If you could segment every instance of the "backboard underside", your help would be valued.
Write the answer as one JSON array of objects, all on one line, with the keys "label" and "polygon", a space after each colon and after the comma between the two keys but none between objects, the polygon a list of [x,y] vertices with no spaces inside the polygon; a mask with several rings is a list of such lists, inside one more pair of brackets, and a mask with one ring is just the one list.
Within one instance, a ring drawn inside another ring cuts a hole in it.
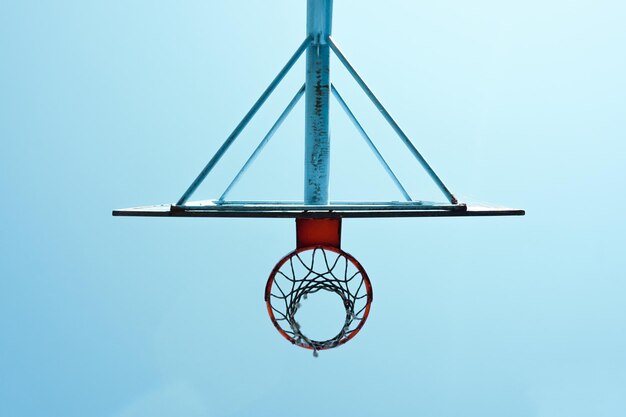
[{"label": "backboard underside", "polygon": [[113,216],[148,217],[222,217],[245,218],[365,218],[388,217],[461,217],[484,216],[520,216],[525,214],[524,210],[519,209],[459,204],[445,204],[421,202],[371,202],[367,203],[337,202],[326,205],[313,205],[296,202],[220,202],[213,200],[191,202],[182,206],[166,204],[114,210]]},{"label": "backboard underside", "polygon": [[[307,0],[307,36],[296,51],[175,204],[169,204],[113,210],[113,216],[177,217],[245,217],[268,218],[342,218],[503,216],[525,215],[524,210],[474,205],[468,205],[458,200],[426,160],[348,60],[332,37],[332,0]],[[304,140],[305,145],[303,199],[295,202],[277,201],[233,201],[228,199],[228,195],[239,182],[301,99],[305,101]],[[376,202],[360,201],[349,202],[333,201],[329,192],[330,170],[330,102],[331,96],[345,113],[389,177],[404,200]],[[394,132],[396,136],[443,195],[445,203],[427,202],[411,196],[383,155],[331,80],[331,54],[336,57]],[[305,82],[295,94],[284,110],[226,188],[219,198],[194,202],[189,200],[202,184],[256,114],[301,56],[306,56]]]}]

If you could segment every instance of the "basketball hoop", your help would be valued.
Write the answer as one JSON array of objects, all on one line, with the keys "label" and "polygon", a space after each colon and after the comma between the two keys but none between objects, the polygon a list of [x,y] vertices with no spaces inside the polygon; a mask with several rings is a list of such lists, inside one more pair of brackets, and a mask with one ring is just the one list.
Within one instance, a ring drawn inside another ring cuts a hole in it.
[{"label": "basketball hoop", "polygon": [[[525,215],[524,209],[470,205],[459,201],[426,160],[348,60],[331,35],[333,0],[307,0],[307,34],[300,46],[175,204],[165,204],[113,210],[115,216],[176,217],[220,217],[295,218],[297,233],[296,249],[280,260],[269,276],[265,292],[265,300],[272,323],[285,338],[295,345],[313,350],[315,357],[319,350],[331,349],[349,341],[361,330],[368,316],[372,300],[372,288],[368,275],[356,259],[341,249],[341,222],[343,218],[361,218],[517,216]],[[254,200],[228,200],[228,196],[302,98],[305,102],[304,133],[304,176],[303,199],[298,201]],[[400,199],[390,201],[338,201],[331,199],[329,191],[330,175],[330,100],[331,96],[346,114],[398,190]],[[395,133],[402,143],[443,195],[441,201],[424,201],[411,196],[339,92],[331,80],[331,53],[335,55]],[[194,201],[189,200],[303,54],[306,58],[305,81],[218,199]],[[303,301],[309,296],[323,291],[338,295],[344,305],[346,314],[340,332],[330,339],[319,341],[308,337],[296,318]]]},{"label": "basketball hoop", "polygon": [[[370,281],[363,267],[350,255],[336,248],[321,246],[299,249],[289,254],[280,261],[271,273],[266,286],[265,298],[272,323],[283,336],[293,344],[316,351],[334,348],[345,343],[354,337],[363,326],[368,316],[372,299],[372,290]],[[337,294],[341,299],[346,310],[345,320],[339,333],[333,338],[322,341],[313,340],[305,335],[303,330],[296,319],[296,315],[302,303],[310,295],[320,291],[326,291]],[[295,276],[294,262],[299,264],[308,272],[302,276]]]},{"label": "basketball hoop", "polygon": [[[303,348],[312,349],[317,357],[317,351],[334,348],[349,341],[360,331],[368,317],[373,296],[370,280],[365,270],[354,257],[340,249],[340,219],[321,219],[317,220],[297,220],[298,248],[279,261],[271,273],[266,285],[265,298],[270,319],[280,334],[292,343]],[[341,298],[345,311],[345,319],[338,334],[332,338],[322,341],[310,339],[295,318],[302,303],[310,295],[324,291],[336,294]],[[312,239],[320,243],[310,245]]]}]

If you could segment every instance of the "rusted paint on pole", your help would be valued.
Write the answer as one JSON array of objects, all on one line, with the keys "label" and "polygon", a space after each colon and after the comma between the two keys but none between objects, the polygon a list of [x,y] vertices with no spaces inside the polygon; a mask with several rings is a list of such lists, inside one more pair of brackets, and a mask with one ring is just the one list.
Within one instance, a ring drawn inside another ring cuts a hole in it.
[{"label": "rusted paint on pole", "polygon": [[333,0],[308,0],[307,7],[307,34],[313,40],[307,49],[306,72],[305,125],[305,163],[304,200],[306,204],[328,204],[329,199],[330,141],[329,116],[330,82],[330,48],[326,40],[331,34]]}]

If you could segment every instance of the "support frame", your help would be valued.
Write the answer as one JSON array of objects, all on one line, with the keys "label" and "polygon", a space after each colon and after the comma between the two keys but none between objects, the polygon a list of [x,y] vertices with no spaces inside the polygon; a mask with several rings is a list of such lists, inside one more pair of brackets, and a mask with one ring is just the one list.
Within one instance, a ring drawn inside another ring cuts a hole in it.
[{"label": "support frame", "polygon": [[[170,204],[114,210],[113,216],[181,217],[285,217],[292,218],[357,217],[442,217],[524,215],[524,210],[518,209],[476,206],[460,203],[447,187],[368,86],[337,45],[332,37],[332,0],[307,0],[307,34],[303,42],[176,203]],[[282,201],[229,201],[225,199],[288,116],[302,95],[305,95],[305,156],[304,160],[305,176],[303,200],[294,202]],[[370,148],[406,201],[352,202],[339,202],[331,200],[329,196],[330,162],[330,94],[334,96]],[[334,86],[330,82],[330,59],[331,51],[344,66],[411,153],[445,196],[447,203],[427,202],[412,199]],[[189,202],[190,198],[210,173],[296,63],[305,52],[307,57],[305,86],[301,88],[233,179],[219,199]]]}]

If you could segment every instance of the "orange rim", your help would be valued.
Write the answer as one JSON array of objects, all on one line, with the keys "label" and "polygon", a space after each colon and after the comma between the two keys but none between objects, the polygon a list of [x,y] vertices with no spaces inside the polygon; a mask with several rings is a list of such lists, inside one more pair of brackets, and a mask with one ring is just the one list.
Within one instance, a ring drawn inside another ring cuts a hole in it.
[{"label": "orange rim", "polygon": [[[267,310],[271,320],[274,326],[283,337],[293,344],[311,350],[324,350],[339,346],[344,344],[356,336],[366,322],[370,311],[373,294],[370,280],[365,270],[359,262],[350,254],[336,247],[325,245],[314,245],[300,248],[289,253],[278,262],[270,274],[265,289],[265,298]],[[366,304],[363,311],[363,316],[356,328],[338,342],[335,346],[316,349],[308,344],[299,343],[282,328],[276,319],[271,302],[271,293],[276,275],[283,265],[289,260],[303,252],[314,250],[319,249],[326,251],[330,251],[338,254],[346,258],[358,271],[361,275],[366,292],[367,298]]]}]

